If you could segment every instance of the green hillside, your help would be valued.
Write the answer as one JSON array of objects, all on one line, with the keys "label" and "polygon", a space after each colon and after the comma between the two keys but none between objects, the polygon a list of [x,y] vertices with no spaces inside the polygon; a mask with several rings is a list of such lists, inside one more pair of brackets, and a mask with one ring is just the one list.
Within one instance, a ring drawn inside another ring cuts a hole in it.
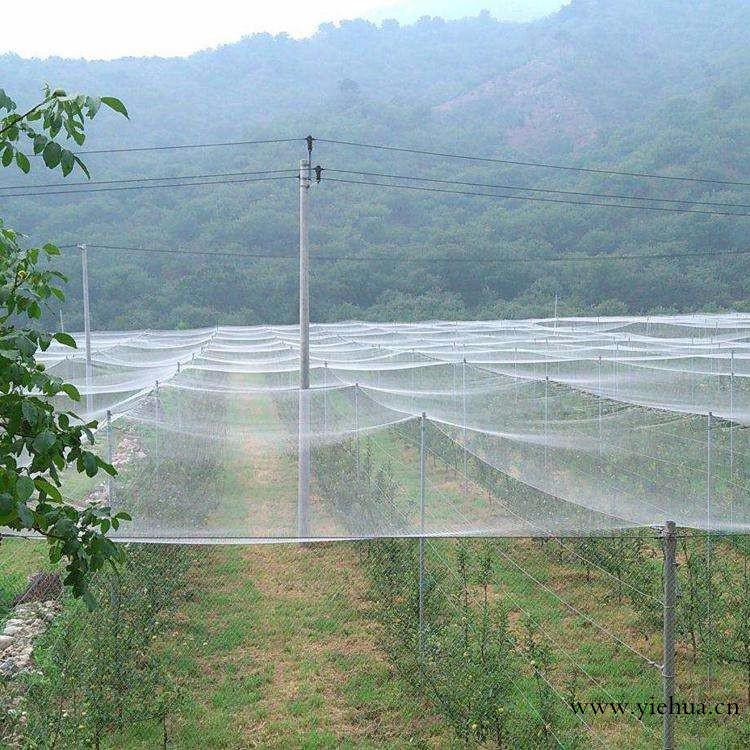
[{"label": "green hillside", "polygon": [[[527,161],[750,182],[750,4],[742,0],[575,0],[548,19],[522,24],[500,23],[486,14],[459,21],[424,19],[411,26],[357,21],[324,26],[309,40],[261,35],[185,58],[130,58],[108,62],[0,57],[0,85],[22,104],[33,101],[42,82],[122,97],[131,113],[131,124],[103,115],[85,149],[313,136]],[[313,191],[313,256],[361,257],[365,260],[313,260],[312,315],[315,320],[550,315],[556,293],[561,313],[683,311],[702,309],[747,309],[750,302],[750,256],[667,258],[645,262],[623,261],[488,263],[419,261],[423,257],[470,258],[729,252],[746,249],[750,219],[513,200],[333,183],[324,180]],[[297,240],[296,181],[286,181],[3,198],[1,215],[12,225],[40,240],[227,253],[293,255]],[[167,255],[92,249],[93,322],[98,328],[157,327],[294,322],[297,313],[295,260]],[[312,159],[328,169],[424,176],[436,179],[739,204],[728,212],[750,213],[750,187],[647,179],[464,161],[318,143]],[[305,154],[303,143],[89,155],[93,180],[292,169]],[[72,276],[65,324],[80,326],[80,285],[76,252],[70,249],[63,263]],[[30,177],[3,174],[4,186],[55,183],[39,169]],[[354,175],[353,180],[389,181]]]}]

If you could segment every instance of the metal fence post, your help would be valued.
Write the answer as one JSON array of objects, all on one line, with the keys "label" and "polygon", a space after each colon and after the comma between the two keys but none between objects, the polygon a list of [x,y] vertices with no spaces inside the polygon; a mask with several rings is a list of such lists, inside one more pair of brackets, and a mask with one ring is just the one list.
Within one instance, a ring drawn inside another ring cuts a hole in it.
[{"label": "metal fence post", "polygon": [[545,375],[544,407],[544,468],[547,469],[548,459],[548,403],[549,381],[549,377]]},{"label": "metal fence post", "polygon": [[359,384],[355,382],[354,391],[354,420],[355,442],[356,477],[358,481],[360,477],[360,449],[359,426],[359,413],[358,404],[359,400],[358,396],[359,388]]},{"label": "metal fence post", "polygon": [[[106,416],[107,451],[107,463],[111,465],[113,458],[112,433],[112,424],[111,411],[107,409]],[[108,474],[107,477],[107,493],[108,501],[111,505],[113,501],[113,480],[112,476]]]},{"label": "metal fence post", "polygon": [[325,360],[323,367],[323,431],[324,435],[327,435],[327,430],[328,426],[327,421],[327,398],[328,376],[328,364]]},{"label": "metal fence post", "polygon": [[463,445],[464,451],[463,460],[464,482],[464,498],[468,498],[468,474],[467,419],[467,405],[466,382],[466,367],[467,363],[464,357],[462,364],[462,406],[463,428]]},{"label": "metal fence post", "polygon": [[[712,468],[713,416],[712,412],[708,412],[707,419],[707,435],[706,492],[706,560],[708,593],[707,602],[707,611],[708,631],[713,637],[713,630],[711,602],[713,594],[712,565],[712,541],[711,537],[712,517]],[[709,694],[711,689],[713,666],[710,647],[708,650],[707,679]]]},{"label": "metal fence post", "polygon": [[733,451],[734,447],[733,434],[734,406],[734,350],[732,350],[730,354],[729,409],[729,417],[730,421],[729,426],[729,448],[730,470],[730,479],[733,477]]},{"label": "metal fence post", "polygon": [[425,575],[425,548],[424,544],[425,520],[425,443],[426,415],[423,411],[420,420],[420,444],[419,467],[419,493],[420,515],[419,562],[418,596],[419,600],[419,628],[418,632],[419,644],[419,654],[422,655],[424,651],[424,597]]},{"label": "metal fence post", "polygon": [[91,392],[92,382],[92,357],[90,315],[89,281],[88,277],[87,244],[79,244],[78,247],[81,251],[82,267],[82,285],[83,307],[85,350],[85,379],[87,391],[86,396],[86,402],[87,416],[90,418],[93,408],[93,396]]},{"label": "metal fence post", "polygon": [[676,657],[675,636],[676,571],[676,527],[674,521],[667,521],[663,530],[664,546],[663,636],[662,695],[663,701],[666,705],[663,721],[663,750],[674,750],[674,731],[672,711],[672,706],[675,689],[675,661]]},{"label": "metal fence post", "polygon": [[155,401],[154,405],[155,433],[155,460],[157,471],[159,466],[159,427],[160,415],[159,400],[160,396],[159,385],[159,380],[155,381],[154,395]]}]

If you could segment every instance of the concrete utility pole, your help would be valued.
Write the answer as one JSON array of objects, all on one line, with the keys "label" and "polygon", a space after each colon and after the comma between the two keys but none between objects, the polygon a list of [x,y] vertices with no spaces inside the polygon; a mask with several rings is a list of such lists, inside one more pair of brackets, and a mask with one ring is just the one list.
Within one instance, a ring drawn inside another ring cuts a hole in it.
[{"label": "concrete utility pole", "polygon": [[309,160],[300,160],[299,171],[299,260],[300,264],[299,287],[300,367],[299,398],[299,423],[298,427],[299,441],[298,472],[298,538],[305,538],[309,536],[310,452],[310,408],[309,347],[309,210],[310,164]]},{"label": "concrete utility pole", "polygon": [[78,246],[81,252],[82,264],[82,283],[83,305],[84,326],[86,357],[85,372],[85,380],[87,389],[86,400],[86,405],[87,413],[90,415],[93,410],[93,401],[91,392],[92,370],[91,338],[90,319],[90,307],[87,252],[87,244],[79,244]]},{"label": "concrete utility pole", "polygon": [[671,709],[674,696],[676,671],[675,662],[676,655],[675,636],[676,574],[676,526],[674,521],[667,521],[663,530],[664,546],[664,581],[663,622],[663,655],[662,678],[663,690],[662,699],[666,706],[663,718],[663,750],[674,750],[674,729]]}]

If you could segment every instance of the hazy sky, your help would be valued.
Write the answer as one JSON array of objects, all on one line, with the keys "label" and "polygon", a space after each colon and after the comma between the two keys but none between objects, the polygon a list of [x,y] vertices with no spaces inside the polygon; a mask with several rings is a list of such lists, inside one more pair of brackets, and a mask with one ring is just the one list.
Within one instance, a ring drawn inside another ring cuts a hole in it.
[{"label": "hazy sky", "polygon": [[403,23],[409,23],[424,15],[439,15],[450,19],[474,14],[487,7],[495,17],[511,20],[523,20],[541,16],[558,8],[570,0],[240,0],[129,0],[125,2],[110,0],[79,0],[64,7],[58,0],[34,0],[32,16],[12,24],[0,42],[0,52],[15,52],[25,57],[45,57],[55,55],[67,57],[111,58],[129,55],[180,55],[238,40],[243,36],[257,32],[286,32],[296,37],[304,37],[314,32],[320,23],[362,17],[377,21],[387,18],[396,18]]}]

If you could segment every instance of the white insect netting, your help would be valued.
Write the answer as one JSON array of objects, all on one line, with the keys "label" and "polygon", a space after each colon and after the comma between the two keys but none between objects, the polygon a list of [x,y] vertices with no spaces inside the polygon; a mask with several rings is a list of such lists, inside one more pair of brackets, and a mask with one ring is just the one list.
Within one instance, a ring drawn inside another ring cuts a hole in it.
[{"label": "white insect netting", "polygon": [[[300,411],[298,328],[278,326],[92,334],[92,365],[87,369],[85,353],[56,346],[39,356],[53,372],[79,387],[83,401],[59,405],[100,421],[98,448],[118,469],[118,477],[101,485],[71,477],[67,489],[73,499],[95,498],[129,510],[134,519],[122,534],[130,539],[205,542],[250,540],[352,538],[410,535],[554,536],[614,532],[631,527],[661,525],[668,519],[690,528],[745,532],[750,528],[748,426],[750,422],[750,315],[719,315],[399,324],[348,323],[311,326],[311,387]],[[299,467],[310,450],[310,503],[299,492]]]}]

